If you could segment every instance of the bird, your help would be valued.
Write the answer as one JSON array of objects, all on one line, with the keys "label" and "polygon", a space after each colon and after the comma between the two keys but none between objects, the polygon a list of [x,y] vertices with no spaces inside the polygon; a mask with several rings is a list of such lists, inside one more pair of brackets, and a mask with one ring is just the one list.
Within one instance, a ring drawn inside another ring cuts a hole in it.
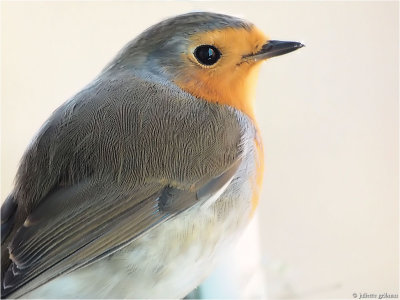
[{"label": "bird", "polygon": [[182,298],[199,285],[210,273],[221,255],[236,241],[254,214],[260,195],[264,164],[262,141],[254,110],[255,87],[260,66],[263,61],[302,48],[301,42],[271,40],[251,22],[237,17],[211,12],[191,12],[163,20],[144,31],[122,48],[93,81],[55,110],[41,128],[23,155],[16,176],[15,185],[1,207],[2,261],[1,298]]}]

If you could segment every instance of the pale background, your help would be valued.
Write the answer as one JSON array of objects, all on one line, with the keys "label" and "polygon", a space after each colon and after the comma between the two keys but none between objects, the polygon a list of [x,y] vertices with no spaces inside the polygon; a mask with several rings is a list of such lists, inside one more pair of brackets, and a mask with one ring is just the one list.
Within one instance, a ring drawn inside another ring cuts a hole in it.
[{"label": "pale background", "polygon": [[[258,219],[229,258],[229,264],[240,271],[219,271],[212,283],[218,283],[216,288],[209,284],[203,289],[207,297],[240,297],[267,296],[272,299],[327,298],[353,298],[353,293],[398,293],[399,278],[398,131],[399,63],[398,58],[399,36],[399,2],[125,2],[2,2],[1,26],[1,200],[10,192],[19,159],[32,137],[53,110],[94,78],[123,45],[149,26],[167,17],[195,10],[215,11],[241,16],[251,21],[274,39],[303,41],[308,47],[269,61],[262,67],[257,92],[257,113],[265,145],[266,161],[265,179]],[[233,273],[240,282],[231,293],[224,283]]]}]

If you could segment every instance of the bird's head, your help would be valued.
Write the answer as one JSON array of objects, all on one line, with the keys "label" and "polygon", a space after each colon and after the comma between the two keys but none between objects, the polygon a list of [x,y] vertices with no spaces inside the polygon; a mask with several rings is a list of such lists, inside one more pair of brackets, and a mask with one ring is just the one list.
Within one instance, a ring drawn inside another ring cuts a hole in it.
[{"label": "bird's head", "polygon": [[251,116],[253,112],[253,97],[259,66],[262,61],[272,57],[288,53],[304,46],[299,42],[287,42],[271,40],[252,24],[244,20],[227,15],[204,12],[197,12],[177,16],[158,23],[145,31],[123,49],[110,66],[116,66],[126,68],[132,68],[161,76],[174,83],[183,90],[197,97],[208,101],[232,106]]}]

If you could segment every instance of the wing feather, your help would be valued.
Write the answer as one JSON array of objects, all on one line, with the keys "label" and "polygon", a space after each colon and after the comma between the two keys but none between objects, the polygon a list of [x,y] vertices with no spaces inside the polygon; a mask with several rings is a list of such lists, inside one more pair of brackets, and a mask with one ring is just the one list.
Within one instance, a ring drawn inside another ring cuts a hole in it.
[{"label": "wing feather", "polygon": [[216,194],[221,194],[235,174],[240,164],[240,158],[220,175],[214,178],[205,178],[197,183],[193,183],[194,189],[184,190],[156,183],[143,184],[129,191],[116,188],[115,184],[111,187],[105,184],[88,180],[72,186],[62,188],[52,193],[29,215],[24,224],[17,232],[9,244],[10,258],[12,262],[4,275],[2,285],[2,297],[19,297],[58,276],[94,262],[120,249],[148,230],[198,203],[203,203]]}]

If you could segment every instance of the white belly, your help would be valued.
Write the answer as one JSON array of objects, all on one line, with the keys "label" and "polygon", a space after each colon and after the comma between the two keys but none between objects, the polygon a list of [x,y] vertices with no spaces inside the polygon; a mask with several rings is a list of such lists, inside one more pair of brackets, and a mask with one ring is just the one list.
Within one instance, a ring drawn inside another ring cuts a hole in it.
[{"label": "white belly", "polygon": [[[110,256],[88,266],[59,277],[23,296],[23,298],[165,298],[182,298],[199,285],[213,269],[217,258],[222,249],[230,245],[249,221],[250,201],[249,197],[251,185],[247,183],[244,188],[242,184],[239,193],[236,188],[227,190],[221,198],[211,205],[197,206],[160,225],[147,233],[126,247]],[[221,214],[216,214],[217,209]]]}]

